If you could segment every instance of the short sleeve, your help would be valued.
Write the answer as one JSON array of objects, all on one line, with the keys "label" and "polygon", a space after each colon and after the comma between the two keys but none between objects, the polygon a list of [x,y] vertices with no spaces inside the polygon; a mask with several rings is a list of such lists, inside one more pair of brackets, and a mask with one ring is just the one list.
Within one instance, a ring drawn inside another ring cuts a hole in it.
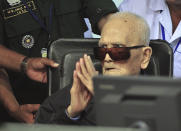
[{"label": "short sleeve", "polygon": [[116,6],[112,0],[82,0],[83,2],[83,6],[85,10],[85,14],[87,18],[88,17],[91,23],[93,32],[97,34],[100,34],[100,32],[97,25],[98,25],[99,20],[106,15],[110,13],[113,13],[118,11],[117,7]]}]

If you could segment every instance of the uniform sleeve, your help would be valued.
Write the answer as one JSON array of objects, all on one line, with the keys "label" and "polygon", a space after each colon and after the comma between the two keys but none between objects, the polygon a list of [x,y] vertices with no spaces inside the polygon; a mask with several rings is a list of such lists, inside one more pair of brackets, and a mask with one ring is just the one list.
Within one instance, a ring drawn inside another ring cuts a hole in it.
[{"label": "uniform sleeve", "polygon": [[98,25],[99,20],[104,16],[110,13],[113,13],[118,11],[117,7],[115,5],[112,1],[113,0],[82,0],[84,9],[85,9],[85,13],[86,17],[88,17],[91,23],[93,32],[97,34],[100,34],[100,32],[97,25]]}]

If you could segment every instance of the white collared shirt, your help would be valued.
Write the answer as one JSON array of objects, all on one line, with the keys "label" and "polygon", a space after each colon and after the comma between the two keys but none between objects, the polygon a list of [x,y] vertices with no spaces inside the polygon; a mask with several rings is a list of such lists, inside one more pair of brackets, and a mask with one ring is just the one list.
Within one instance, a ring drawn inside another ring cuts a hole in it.
[{"label": "white collared shirt", "polygon": [[[151,32],[150,33],[150,39],[162,39],[162,37],[161,24],[162,24],[165,30],[165,36],[166,40],[170,43],[173,50],[175,49],[176,45],[180,39],[181,37],[181,20],[180,22],[176,29],[174,33],[172,31],[172,23],[170,13],[167,5],[165,1],[166,0],[124,0],[120,5],[119,7],[118,7],[120,11],[128,11],[137,14],[141,16],[146,20],[150,27]],[[174,54],[174,71],[173,73],[175,77],[181,77],[181,45],[180,45]]]},{"label": "white collared shirt", "polygon": [[[162,37],[161,24],[162,24],[165,30],[165,36],[166,40],[170,43],[173,50],[175,49],[176,45],[180,39],[181,37],[181,20],[180,22],[176,29],[174,33],[172,31],[172,23],[170,13],[167,5],[165,1],[166,0],[123,0],[123,2],[118,7],[120,11],[126,11],[134,13],[141,16],[146,20],[150,27],[151,32],[150,33],[150,39],[162,39]],[[177,50],[174,54],[174,71],[173,73],[174,77],[181,77],[181,45],[180,45]],[[91,32],[87,33],[90,34],[90,33]]]}]

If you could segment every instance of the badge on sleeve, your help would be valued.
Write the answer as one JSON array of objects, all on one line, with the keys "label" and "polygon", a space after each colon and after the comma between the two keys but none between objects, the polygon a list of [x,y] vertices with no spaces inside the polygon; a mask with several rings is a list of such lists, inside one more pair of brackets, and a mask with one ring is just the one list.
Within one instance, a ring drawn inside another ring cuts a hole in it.
[{"label": "badge on sleeve", "polygon": [[22,46],[25,48],[32,48],[34,46],[35,40],[34,42],[34,37],[30,35],[25,35],[24,37],[23,35],[22,42]]},{"label": "badge on sleeve", "polygon": [[21,3],[21,0],[7,0],[7,2],[8,2],[10,6],[14,6]]}]

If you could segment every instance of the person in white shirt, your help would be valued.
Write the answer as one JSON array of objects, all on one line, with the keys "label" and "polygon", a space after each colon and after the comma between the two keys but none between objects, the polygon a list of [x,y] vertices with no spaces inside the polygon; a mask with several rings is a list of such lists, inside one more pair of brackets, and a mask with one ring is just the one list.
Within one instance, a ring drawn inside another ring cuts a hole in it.
[{"label": "person in white shirt", "polygon": [[151,30],[150,39],[160,39],[168,41],[168,42],[173,49],[174,55],[174,69],[173,73],[174,77],[181,77],[181,0],[123,0],[120,5],[118,7],[120,11],[125,11],[134,13],[141,16],[146,20],[149,25]]},{"label": "person in white shirt", "polygon": [[162,39],[168,41],[173,49],[174,55],[174,71],[173,73],[174,77],[181,77],[181,28],[181,1],[179,0],[124,0],[120,5],[119,7],[118,7],[120,11],[127,11],[135,13],[141,16],[146,20],[149,25],[151,30],[150,39]]}]

